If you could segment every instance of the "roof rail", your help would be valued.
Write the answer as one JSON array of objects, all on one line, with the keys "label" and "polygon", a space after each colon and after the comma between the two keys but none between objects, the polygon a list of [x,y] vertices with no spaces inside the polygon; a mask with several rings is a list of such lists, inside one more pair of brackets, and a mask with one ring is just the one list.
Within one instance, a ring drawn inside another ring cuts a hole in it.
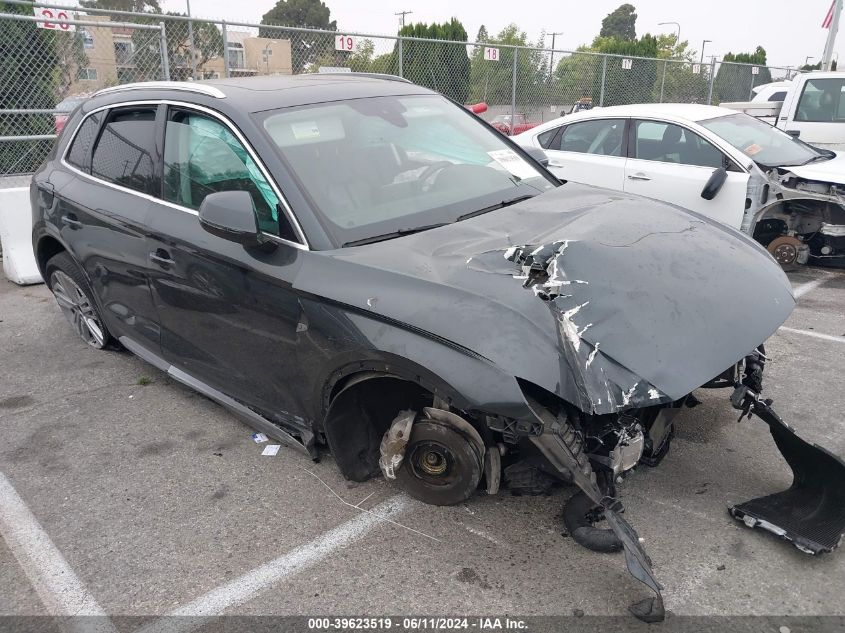
[{"label": "roof rail", "polygon": [[394,81],[406,83],[414,83],[400,76],[382,73],[360,72],[331,71],[329,72],[322,72],[317,74],[324,75],[340,75],[360,77],[364,77],[389,81]]},{"label": "roof rail", "polygon": [[189,92],[194,92],[221,99],[227,97],[224,93],[216,87],[201,83],[182,81],[151,81],[147,82],[143,82],[123,84],[102,89],[96,92],[93,96],[99,96],[105,94],[111,94],[125,91],[138,90],[177,90]]}]

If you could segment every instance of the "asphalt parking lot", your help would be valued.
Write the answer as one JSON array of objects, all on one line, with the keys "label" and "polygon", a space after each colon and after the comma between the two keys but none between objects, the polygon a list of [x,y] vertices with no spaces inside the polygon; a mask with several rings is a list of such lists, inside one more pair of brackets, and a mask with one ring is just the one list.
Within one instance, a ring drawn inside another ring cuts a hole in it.
[{"label": "asphalt parking lot", "polygon": [[[0,281],[0,615],[87,613],[154,616],[170,614],[474,614],[569,615],[575,610],[598,615],[626,614],[629,603],[647,594],[626,572],[622,555],[590,553],[562,534],[560,511],[571,488],[547,497],[475,496],[463,505],[445,508],[425,506],[406,498],[382,479],[356,485],[345,481],[329,457],[317,464],[288,448],[269,458],[251,439],[251,430],[217,405],[173,381],[127,352],[95,352],[77,341],[45,286],[20,287]],[[845,615],[845,550],[814,558],[763,532],[742,527],[726,513],[728,505],[788,487],[791,478],[763,423],[752,420],[738,424],[725,391],[697,393],[704,404],[681,414],[672,450],[658,469],[640,468],[621,486],[627,517],[642,536],[664,590],[667,610],[675,614]],[[807,268],[789,274],[801,297],[793,316],[767,344],[766,395],[775,399],[775,409],[805,437],[845,457],[845,273]]]}]

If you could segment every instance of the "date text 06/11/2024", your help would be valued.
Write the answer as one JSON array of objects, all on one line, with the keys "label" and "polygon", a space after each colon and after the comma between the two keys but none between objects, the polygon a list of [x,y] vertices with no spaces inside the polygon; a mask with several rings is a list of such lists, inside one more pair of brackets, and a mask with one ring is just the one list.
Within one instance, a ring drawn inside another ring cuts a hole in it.
[{"label": "date text 06/11/2024", "polygon": [[490,631],[523,630],[527,629],[527,623],[523,620],[519,619],[492,617],[478,617],[474,618],[460,617],[432,617],[404,617],[400,618],[384,617],[314,617],[308,619],[307,626],[310,631],[351,630],[388,630],[392,629],[401,630],[479,630]]}]

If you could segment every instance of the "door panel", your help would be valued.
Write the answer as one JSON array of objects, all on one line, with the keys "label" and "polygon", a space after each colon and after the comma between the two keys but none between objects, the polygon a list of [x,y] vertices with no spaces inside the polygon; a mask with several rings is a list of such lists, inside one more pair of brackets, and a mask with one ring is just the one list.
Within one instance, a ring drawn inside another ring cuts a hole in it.
[{"label": "door panel", "polygon": [[156,185],[152,167],[156,151],[154,139],[156,108],[152,107],[114,110],[107,117],[105,112],[93,114],[89,119],[105,117],[96,145],[86,129],[81,129],[69,151],[67,158],[74,168],[90,174],[90,165],[96,160],[96,180],[59,170],[50,175],[57,201],[55,213],[61,236],[83,268],[102,309],[102,315],[110,331],[117,336],[126,335],[159,350],[158,318],[149,288],[150,265],[146,253],[150,203],[148,198],[122,188],[126,186],[145,194]]},{"label": "door panel", "polygon": [[549,169],[558,177],[569,181],[592,185],[621,191],[623,189],[624,171],[626,160],[624,152],[625,138],[625,119],[594,119],[568,124],[561,133],[554,137],[546,151],[549,158]]},{"label": "door panel", "polygon": [[691,210],[738,229],[741,225],[747,193],[748,173],[729,170],[724,185],[713,199],[707,200],[701,197],[701,192],[714,171],[731,162],[713,144],[686,128],[665,122],[637,120],[633,122],[628,160],[625,168],[624,191],[631,193],[674,204]]},{"label": "door panel", "polygon": [[148,241],[149,258],[156,271],[152,278],[153,293],[162,324],[162,353],[170,363],[240,401],[258,409],[300,434],[304,428],[301,394],[311,393],[301,385],[296,356],[301,307],[291,282],[304,250],[282,243],[260,246],[245,246],[214,236],[201,229],[196,211],[206,196],[216,191],[245,190],[252,195],[263,231],[276,234],[289,230],[280,227],[278,196],[236,136],[216,118],[174,107],[169,111],[165,135],[163,196],[168,203],[155,204],[151,218],[152,233]]}]

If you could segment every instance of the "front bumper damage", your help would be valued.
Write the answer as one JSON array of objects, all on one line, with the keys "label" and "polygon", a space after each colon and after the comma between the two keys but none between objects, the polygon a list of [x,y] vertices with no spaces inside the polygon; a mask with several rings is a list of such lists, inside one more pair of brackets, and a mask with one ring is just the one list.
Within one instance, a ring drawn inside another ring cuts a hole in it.
[{"label": "front bumper damage", "polygon": [[[550,244],[511,247],[504,257],[518,266],[516,277],[548,305],[558,323],[560,344],[575,375],[581,398],[577,411],[563,407],[554,412],[525,391],[525,399],[535,417],[542,423],[542,432],[528,438],[562,479],[576,484],[594,507],[590,510],[603,516],[612,531],[593,529],[602,539],[575,538],[582,544],[597,551],[624,551],[628,572],[652,591],[654,595],[630,605],[631,613],[645,622],[662,621],[665,614],[660,582],[656,579],[650,560],[634,528],[620,515],[624,509],[613,484],[618,474],[640,461],[660,461],[671,438],[671,416],[659,415],[648,424],[647,433],[653,444],[645,455],[645,440],[636,417],[629,414],[633,407],[675,412],[684,402],[691,406],[692,395],[669,404],[659,391],[641,379],[633,383],[620,383],[603,367],[616,365],[607,357],[600,373],[593,371],[600,342],[590,345],[580,338],[590,326],[577,326],[571,317],[589,302],[577,303],[574,309],[562,301],[575,298],[570,288],[580,282],[568,278],[561,265],[569,244],[566,240]],[[760,398],[765,355],[761,345],[730,369],[703,386],[712,388],[733,387],[732,405],[743,413],[740,417],[756,415],[768,425],[777,446],[795,475],[790,489],[731,507],[729,513],[750,527],[761,527],[787,539],[804,552],[815,554],[834,550],[845,532],[845,462],[820,447],[805,442],[771,409],[771,401]],[[592,425],[604,429],[599,432],[613,438],[604,457],[585,445]],[[604,397],[613,404],[616,415],[595,415]]]},{"label": "front bumper damage", "polygon": [[[747,526],[765,529],[791,542],[801,551],[810,554],[830,552],[839,545],[845,531],[845,462],[822,447],[806,442],[773,411],[770,400],[765,400],[745,383],[759,384],[759,377],[747,373],[742,382],[735,384],[731,401],[733,406],[741,411],[740,419],[755,415],[768,425],[776,445],[793,472],[793,484],[786,490],[729,507],[730,514]],[[600,464],[593,464],[585,452],[581,433],[563,416],[556,416],[528,395],[527,400],[532,411],[543,424],[543,432],[530,438],[546,459],[560,474],[561,478],[575,484],[607,522],[619,547],[608,546],[606,537],[604,548],[587,546],[597,551],[613,551],[624,550],[627,567],[631,575],[651,590],[654,595],[634,603],[629,608],[634,616],[647,623],[664,620],[665,612],[660,584],[652,568],[652,564],[635,529],[620,514],[625,510],[613,485],[602,487],[599,482]]]}]

